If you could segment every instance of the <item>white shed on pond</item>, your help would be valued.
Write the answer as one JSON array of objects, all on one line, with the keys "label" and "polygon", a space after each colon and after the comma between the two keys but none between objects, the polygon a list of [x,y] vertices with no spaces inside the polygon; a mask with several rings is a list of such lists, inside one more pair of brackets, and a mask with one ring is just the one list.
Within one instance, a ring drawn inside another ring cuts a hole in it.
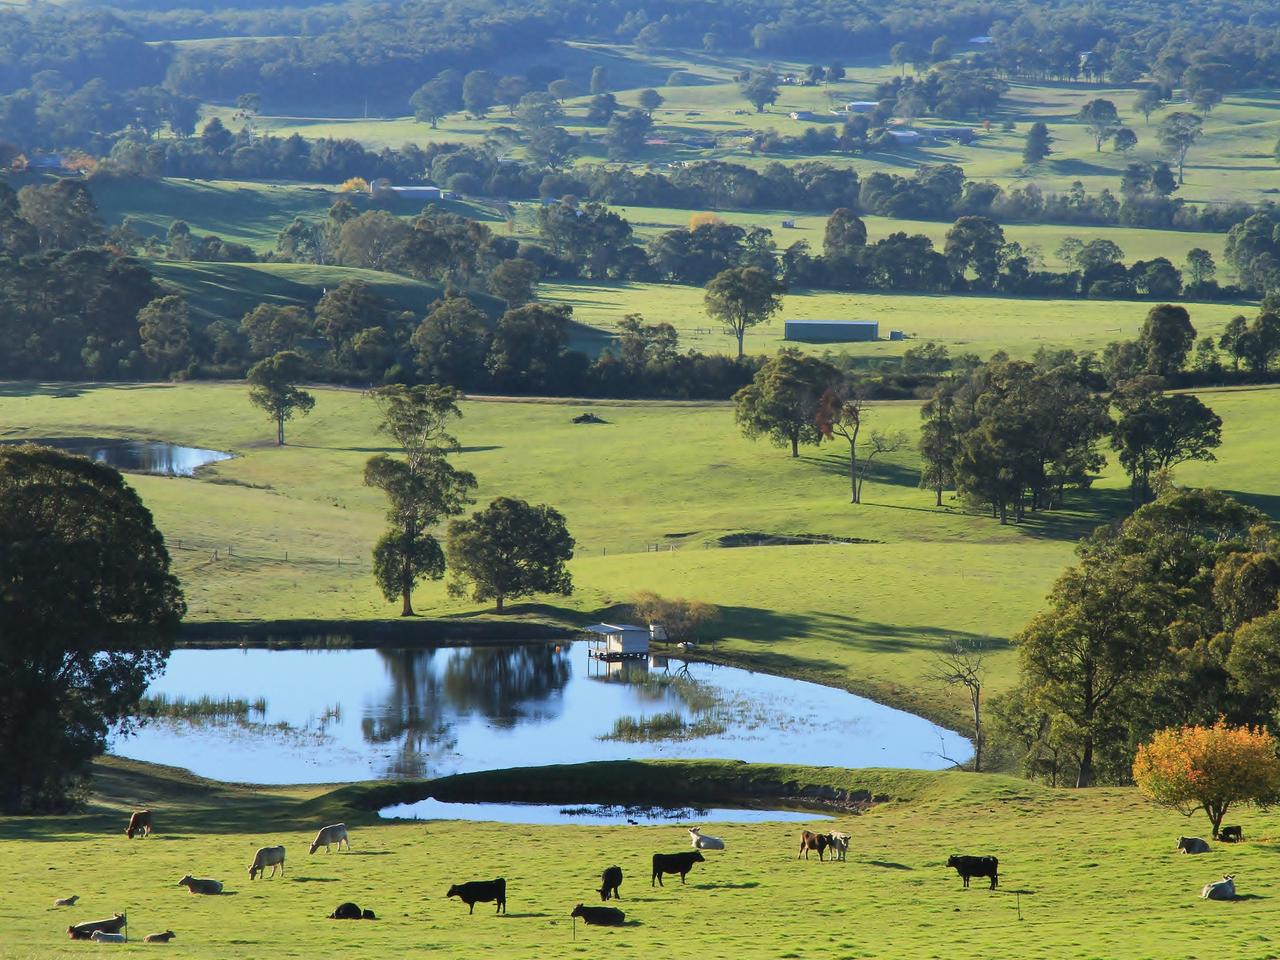
[{"label": "white shed on pond", "polygon": [[597,659],[612,660],[648,657],[649,650],[650,631],[647,627],[625,624],[609,624],[601,623],[586,628],[586,632],[591,635],[588,640],[590,646],[589,655]]}]

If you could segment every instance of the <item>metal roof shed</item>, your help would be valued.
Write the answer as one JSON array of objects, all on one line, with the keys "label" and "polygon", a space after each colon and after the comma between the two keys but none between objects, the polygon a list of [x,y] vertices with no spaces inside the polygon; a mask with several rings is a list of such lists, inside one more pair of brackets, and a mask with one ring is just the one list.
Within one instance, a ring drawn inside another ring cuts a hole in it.
[{"label": "metal roof shed", "polygon": [[589,653],[593,658],[610,660],[648,657],[649,650],[650,631],[647,627],[625,624],[607,624],[601,623],[586,628],[586,633],[593,635],[587,639],[590,645]]},{"label": "metal roof shed", "polygon": [[784,339],[790,341],[818,343],[861,342],[878,340],[878,322],[857,320],[787,320],[784,324]]}]

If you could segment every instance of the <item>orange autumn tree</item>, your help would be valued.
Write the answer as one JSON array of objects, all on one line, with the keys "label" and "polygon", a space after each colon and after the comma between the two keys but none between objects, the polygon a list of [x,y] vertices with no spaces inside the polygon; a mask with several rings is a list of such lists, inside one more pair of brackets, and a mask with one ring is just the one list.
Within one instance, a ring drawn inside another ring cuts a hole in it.
[{"label": "orange autumn tree", "polygon": [[1277,757],[1275,739],[1264,727],[1230,726],[1221,718],[1212,727],[1190,726],[1166,729],[1156,733],[1148,744],[1140,745],[1133,767],[1133,778],[1141,793],[1157,804],[1175,809],[1188,817],[1202,809],[1211,821],[1213,837],[1217,838],[1222,821],[1231,805],[1249,804],[1266,805],[1280,799],[1280,761]]}]

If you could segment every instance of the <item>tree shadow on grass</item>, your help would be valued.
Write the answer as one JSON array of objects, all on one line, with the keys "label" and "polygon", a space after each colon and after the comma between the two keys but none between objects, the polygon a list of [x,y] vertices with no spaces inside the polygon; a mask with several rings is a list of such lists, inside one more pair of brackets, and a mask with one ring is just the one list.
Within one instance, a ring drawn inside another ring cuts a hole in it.
[{"label": "tree shadow on grass", "polygon": [[701,890],[741,890],[758,888],[760,884],[751,880],[750,882],[734,883],[707,883],[689,884],[690,887]]},{"label": "tree shadow on grass", "polygon": [[303,877],[291,877],[289,881],[296,883],[330,883],[339,882],[339,878]]},{"label": "tree shadow on grass", "polygon": [[863,861],[871,866],[889,869],[908,871],[915,869],[907,865],[895,862],[878,860]]}]

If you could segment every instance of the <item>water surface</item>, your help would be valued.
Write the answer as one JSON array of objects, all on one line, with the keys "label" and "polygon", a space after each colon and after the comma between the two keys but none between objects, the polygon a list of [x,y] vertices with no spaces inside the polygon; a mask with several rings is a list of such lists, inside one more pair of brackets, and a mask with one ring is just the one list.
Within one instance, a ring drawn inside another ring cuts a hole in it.
[{"label": "water surface", "polygon": [[464,820],[526,825],[548,825],[565,824],[599,826],[693,824],[709,823],[810,822],[832,819],[823,815],[806,812],[745,808],[661,807],[628,807],[613,805],[586,805],[570,807],[560,804],[452,803],[429,798],[417,802],[390,806],[379,811],[382,817],[391,819],[446,820]]},{"label": "water surface", "polygon": [[179,445],[162,441],[71,437],[25,439],[18,441],[8,440],[4,443],[35,443],[83,456],[111,466],[121,471],[164,476],[193,476],[201,466],[232,458],[232,454],[221,451]]},{"label": "water surface", "polygon": [[[586,643],[427,649],[295,650],[237,649],[176,651],[150,692],[171,697],[266,698],[266,713],[247,722],[152,721],[134,736],[116,742],[112,749],[125,756],[184,767],[219,780],[271,783],[322,782],[436,776],[496,768],[638,758],[715,758],[747,761],[936,769],[948,766],[939,753],[963,759],[971,752],[966,740],[923,719],[829,687],[733,668],[673,660],[609,675],[604,665],[588,660]],[[697,713],[675,689],[658,679],[678,674],[700,682],[720,700],[715,714],[725,729],[713,736],[653,742],[603,740],[619,717],[645,717],[674,712],[693,719]]]}]

